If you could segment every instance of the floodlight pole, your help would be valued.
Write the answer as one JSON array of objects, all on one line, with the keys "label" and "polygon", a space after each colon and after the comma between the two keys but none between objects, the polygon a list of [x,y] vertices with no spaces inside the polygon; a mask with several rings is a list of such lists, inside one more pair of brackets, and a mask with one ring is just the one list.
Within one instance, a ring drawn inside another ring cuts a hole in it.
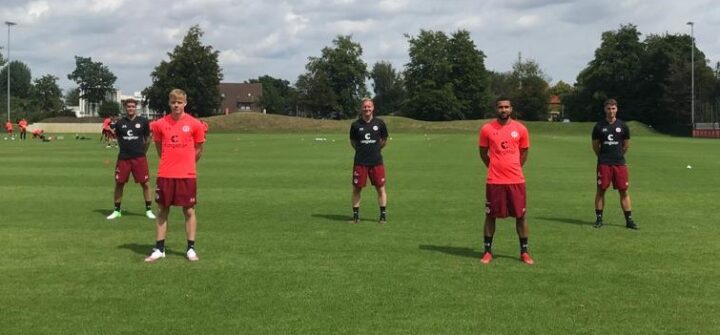
[{"label": "floodlight pole", "polygon": [[11,120],[10,111],[10,67],[11,63],[10,48],[10,27],[17,24],[15,22],[5,21],[5,23],[7,26],[7,55],[8,59],[7,72],[7,120],[9,121]]},{"label": "floodlight pole", "polygon": [[686,23],[691,27],[691,41],[692,39],[691,48],[691,118],[692,130],[694,134],[695,128],[695,120],[694,116],[695,108],[695,101],[694,78],[694,51],[695,47],[694,32],[694,22],[690,21]]}]

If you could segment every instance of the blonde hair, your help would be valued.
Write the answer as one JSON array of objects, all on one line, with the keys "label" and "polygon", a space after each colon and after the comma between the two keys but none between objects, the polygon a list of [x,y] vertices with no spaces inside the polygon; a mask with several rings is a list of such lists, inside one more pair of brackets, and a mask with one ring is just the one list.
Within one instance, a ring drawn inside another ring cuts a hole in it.
[{"label": "blonde hair", "polygon": [[171,90],[169,94],[169,98],[172,102],[173,98],[178,99],[182,98],[182,100],[187,101],[187,95],[185,91],[176,88],[176,89]]}]

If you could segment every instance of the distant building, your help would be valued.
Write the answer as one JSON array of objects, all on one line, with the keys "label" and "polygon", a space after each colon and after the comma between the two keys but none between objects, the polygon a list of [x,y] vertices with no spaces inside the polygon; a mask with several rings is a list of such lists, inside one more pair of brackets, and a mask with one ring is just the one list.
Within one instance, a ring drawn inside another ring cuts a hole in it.
[{"label": "distant building", "polygon": [[222,98],[221,107],[219,113],[222,114],[228,114],[238,112],[263,112],[262,107],[260,104],[263,89],[262,84],[258,83],[251,84],[247,83],[220,83],[219,88]]},{"label": "distant building", "polygon": [[[132,98],[138,101],[137,110],[137,114],[152,119],[160,115],[148,107],[148,105],[143,103],[144,97],[140,92],[136,92],[132,95],[125,95],[119,90],[115,90],[106,94],[105,101],[116,101],[121,107],[120,113],[122,113],[122,106],[125,100]],[[70,109],[73,110],[78,118],[85,117],[95,117],[99,116],[98,114],[100,103],[91,103],[81,97],[79,100],[79,106],[69,106]]]},{"label": "distant building", "polygon": [[560,97],[557,95],[550,95],[548,102],[548,108],[549,114],[548,121],[559,121],[562,115],[562,108],[563,108]]}]

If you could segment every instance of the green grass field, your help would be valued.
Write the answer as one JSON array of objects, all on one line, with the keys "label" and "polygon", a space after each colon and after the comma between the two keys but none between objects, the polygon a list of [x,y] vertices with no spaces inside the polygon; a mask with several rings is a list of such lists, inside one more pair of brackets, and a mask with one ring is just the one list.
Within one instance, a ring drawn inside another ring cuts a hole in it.
[{"label": "green grass field", "polygon": [[[719,229],[716,215],[720,190],[720,141],[666,137],[647,131],[635,131],[628,157],[632,184],[633,214],[641,229],[637,232],[625,229],[616,191],[608,194],[604,228],[593,229],[594,161],[589,138],[591,124],[537,124],[530,124],[532,146],[525,170],[529,197],[530,250],[537,263],[531,267],[518,262],[518,240],[511,220],[499,220],[494,246],[495,262],[481,266],[485,169],[478,158],[476,131],[451,133],[393,132],[384,154],[388,175],[388,224],[380,227],[374,189],[364,190],[360,225],[349,225],[352,153],[346,133],[257,134],[211,133],[200,165],[197,249],[202,261],[192,264],[184,260],[184,230],[180,211],[173,208],[167,241],[168,257],[157,264],[144,264],[143,259],[154,243],[154,223],[144,217],[140,188],[130,183],[125,190],[123,218],[109,222],[104,218],[111,210],[115,149],[105,149],[96,140],[40,142],[0,141],[0,204],[0,334],[606,334],[720,334],[720,263],[717,256]],[[153,150],[149,155],[153,172],[158,158]]]}]

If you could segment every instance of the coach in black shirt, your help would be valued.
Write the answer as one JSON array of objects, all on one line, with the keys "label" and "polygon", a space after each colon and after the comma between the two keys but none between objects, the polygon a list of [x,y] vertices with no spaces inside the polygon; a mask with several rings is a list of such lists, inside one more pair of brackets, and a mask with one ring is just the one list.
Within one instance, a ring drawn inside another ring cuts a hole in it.
[{"label": "coach in black shirt", "polygon": [[122,217],[121,204],[124,186],[129,179],[129,176],[132,171],[135,182],[140,184],[142,188],[145,202],[146,216],[150,219],[156,219],[151,209],[151,203],[152,199],[150,189],[148,184],[149,180],[149,171],[146,157],[146,153],[149,146],[150,129],[148,120],[146,118],[136,115],[137,101],[131,98],[124,101],[124,106],[126,111],[126,115],[110,126],[117,139],[119,146],[119,152],[116,165],[115,176],[114,205],[114,211],[106,218],[110,220]]},{"label": "coach in black shirt", "polygon": [[387,222],[386,211],[387,195],[385,189],[385,171],[381,151],[387,142],[388,132],[386,125],[381,119],[374,117],[374,105],[372,99],[366,98],[362,100],[361,111],[361,117],[351,124],[349,135],[351,144],[355,151],[352,183],[353,187],[352,198],[353,214],[352,223],[359,223],[359,210],[362,189],[366,184],[368,177],[377,190],[380,212],[379,223],[383,224]]},{"label": "coach in black shirt", "polygon": [[616,117],[618,109],[616,100],[609,99],[604,102],[605,119],[595,124],[592,134],[592,145],[597,158],[597,190],[595,200],[596,221],[593,227],[598,228],[603,226],[604,195],[611,182],[614,188],[619,191],[621,203],[626,222],[626,227],[630,229],[639,229],[631,214],[631,201],[628,193],[629,177],[624,155],[629,148],[630,130],[624,122]]}]

